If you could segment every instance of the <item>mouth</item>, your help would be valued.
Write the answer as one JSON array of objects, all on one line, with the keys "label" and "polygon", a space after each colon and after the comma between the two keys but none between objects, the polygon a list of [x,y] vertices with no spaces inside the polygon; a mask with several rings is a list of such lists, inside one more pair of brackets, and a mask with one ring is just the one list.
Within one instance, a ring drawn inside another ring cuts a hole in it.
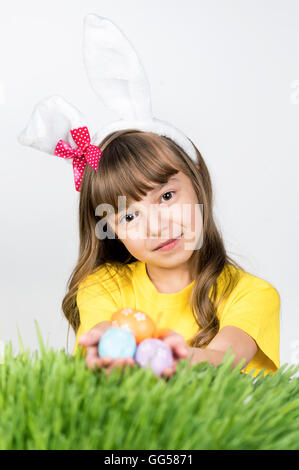
[{"label": "mouth", "polygon": [[159,249],[164,247],[171,246],[174,242],[182,237],[182,232],[178,237],[167,240],[156,247],[153,251],[159,250]]}]

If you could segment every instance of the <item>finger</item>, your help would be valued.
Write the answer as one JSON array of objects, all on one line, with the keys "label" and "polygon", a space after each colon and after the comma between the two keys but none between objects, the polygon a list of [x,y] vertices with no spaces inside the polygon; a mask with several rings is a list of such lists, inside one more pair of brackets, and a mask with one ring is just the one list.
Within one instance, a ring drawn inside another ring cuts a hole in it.
[{"label": "finger", "polygon": [[107,368],[108,367],[113,363],[114,359],[108,356],[105,356],[100,358],[101,362],[103,368]]},{"label": "finger", "polygon": [[189,353],[188,350],[187,346],[183,344],[178,344],[175,348],[175,353],[178,359],[182,359],[187,358]]},{"label": "finger", "polygon": [[186,358],[188,355],[188,348],[184,340],[179,338],[178,339],[176,343],[175,343],[173,348],[174,350],[175,356],[178,358]]},{"label": "finger", "polygon": [[105,370],[105,374],[108,376],[111,372],[113,368],[123,368],[125,365],[126,358],[115,358],[111,363]]},{"label": "finger", "polygon": [[156,338],[162,339],[163,338],[169,335],[173,334],[173,331],[167,328],[161,328],[163,329],[158,329],[156,333]]},{"label": "finger", "polygon": [[97,368],[99,369],[108,367],[111,363],[112,363],[113,359],[109,357],[104,357],[98,358],[100,357],[87,356],[86,359],[86,365],[93,370]]},{"label": "finger", "polygon": [[175,357],[182,358],[187,357],[188,355],[188,349],[184,339],[181,335],[172,335],[165,338],[164,341],[171,348],[173,353],[174,353]]},{"label": "finger", "polygon": [[86,366],[90,369],[93,370],[100,369],[102,366],[98,359],[95,359],[87,358],[85,362]]},{"label": "finger", "polygon": [[86,348],[86,358],[90,359],[94,359],[99,358],[98,351],[96,346],[91,346]]},{"label": "finger", "polygon": [[97,358],[99,357],[98,352],[98,347],[96,346],[90,346],[86,348],[86,357]]},{"label": "finger", "polygon": [[174,334],[172,335],[167,335],[164,339],[163,341],[170,345],[175,345],[180,342],[184,343],[184,340],[182,336],[178,334]]},{"label": "finger", "polygon": [[134,367],[135,363],[135,362],[134,358],[130,357],[131,358],[125,358],[125,364],[131,367]]},{"label": "finger", "polygon": [[85,361],[86,366],[92,369],[93,369],[94,365],[98,358],[97,355],[94,354],[94,351],[90,350],[90,348],[88,348],[86,352]]},{"label": "finger", "polygon": [[173,374],[174,373],[170,370],[165,370],[164,372],[163,370],[162,377],[168,381],[170,379]]},{"label": "finger", "polygon": [[170,368],[166,368],[165,371],[164,369],[162,375],[167,377],[171,375],[171,371],[172,372]]},{"label": "finger", "polygon": [[116,366],[117,365],[121,364],[125,366],[126,365],[134,366],[136,362],[133,357],[122,357],[124,358],[119,357],[121,358],[116,358],[114,361],[116,362]]},{"label": "finger", "polygon": [[93,346],[98,345],[102,335],[103,335],[103,331],[102,331],[98,329],[92,329],[86,333],[82,335],[78,338],[78,342],[80,345],[88,347],[89,346]]},{"label": "finger", "polygon": [[115,363],[115,365],[122,365],[120,364],[126,365],[130,365],[134,366],[136,362],[135,362],[134,358],[116,358],[112,359],[107,357],[107,358],[109,361],[109,366],[111,365],[112,367]]},{"label": "finger", "polygon": [[165,369],[164,368],[163,375],[165,374],[166,376],[170,376],[174,374],[176,372],[177,368],[177,366],[175,362],[174,364],[171,364],[173,365],[169,367]]}]

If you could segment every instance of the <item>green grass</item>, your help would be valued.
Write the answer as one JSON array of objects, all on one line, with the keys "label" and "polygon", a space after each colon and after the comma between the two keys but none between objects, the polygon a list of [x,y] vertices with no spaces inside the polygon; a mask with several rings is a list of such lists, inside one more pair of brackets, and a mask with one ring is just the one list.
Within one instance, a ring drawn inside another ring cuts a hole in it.
[{"label": "green grass", "polygon": [[256,377],[240,373],[241,365],[231,371],[232,357],[228,354],[217,368],[206,362],[188,366],[187,361],[179,362],[177,373],[167,381],[156,377],[149,369],[142,369],[136,365],[134,369],[127,368],[124,372],[114,369],[108,377],[101,371],[92,371],[85,366],[85,361],[78,352],[74,358],[63,350],[57,351],[45,346],[36,322],[40,352],[26,352],[19,334],[20,352],[14,356],[11,343],[6,344],[4,359],[0,367],[0,449],[64,450],[87,449],[121,450],[138,449],[158,450],[225,449],[299,449],[299,378],[293,377],[299,366],[285,364],[274,374],[265,376],[261,373]]}]

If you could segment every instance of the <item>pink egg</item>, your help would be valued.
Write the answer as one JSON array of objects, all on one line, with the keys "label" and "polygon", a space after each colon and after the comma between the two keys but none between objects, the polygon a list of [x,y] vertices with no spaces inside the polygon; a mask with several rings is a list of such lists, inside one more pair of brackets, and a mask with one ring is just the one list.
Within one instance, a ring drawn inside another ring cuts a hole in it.
[{"label": "pink egg", "polygon": [[170,347],[166,343],[161,340],[153,338],[149,338],[142,341],[138,346],[135,355],[135,359],[138,364],[142,367],[147,367],[148,364],[155,374],[160,376],[166,368],[173,366],[173,360],[172,353]]}]

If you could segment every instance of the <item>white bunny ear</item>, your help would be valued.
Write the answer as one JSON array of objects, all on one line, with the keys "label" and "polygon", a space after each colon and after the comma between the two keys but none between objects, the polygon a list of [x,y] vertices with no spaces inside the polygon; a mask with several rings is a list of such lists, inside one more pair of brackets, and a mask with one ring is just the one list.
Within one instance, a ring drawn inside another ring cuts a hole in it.
[{"label": "white bunny ear", "polygon": [[92,87],[96,93],[110,110],[116,112],[119,118],[130,121],[133,120],[152,120],[152,115],[150,89],[146,74],[135,50],[124,34],[113,22],[106,18],[98,16],[94,14],[88,14],[84,20],[83,45],[83,55],[88,77]]},{"label": "white bunny ear", "polygon": [[[32,147],[39,150],[53,155],[56,146],[60,138],[76,149],[76,145],[70,133],[70,129],[77,128],[83,126],[88,126],[87,120],[81,112],[57,94],[40,101],[35,107],[25,128],[18,137],[18,141],[23,145]],[[71,163],[73,160],[65,160]]]}]

